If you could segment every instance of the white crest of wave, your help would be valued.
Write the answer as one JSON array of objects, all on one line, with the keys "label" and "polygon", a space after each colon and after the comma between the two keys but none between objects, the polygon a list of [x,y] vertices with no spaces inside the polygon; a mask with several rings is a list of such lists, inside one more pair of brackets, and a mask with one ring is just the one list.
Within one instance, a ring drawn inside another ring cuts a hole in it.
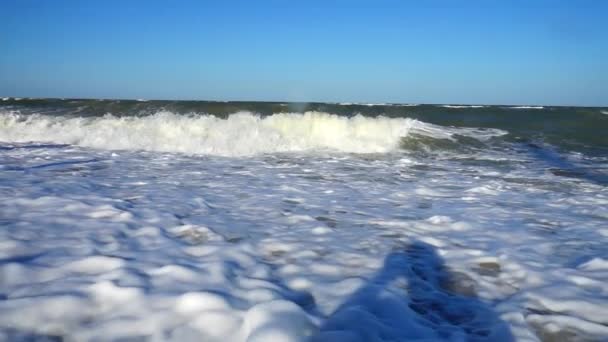
[{"label": "white crest of wave", "polygon": [[400,139],[408,134],[413,127],[424,123],[406,118],[366,117],[358,115],[350,118],[321,112],[284,113],[263,117],[247,112],[235,113],[224,119],[209,115],[179,115],[168,112],[160,112],[154,115],[142,117],[117,117],[110,115],[86,118],[39,115],[24,115],[12,112],[0,115],[0,141],[11,142],[29,142],[34,141],[70,144],[101,149],[132,150],[142,150],[230,156],[245,156],[263,153],[322,150],[356,153],[385,153],[398,148]]},{"label": "white crest of wave", "polygon": [[483,108],[487,106],[481,105],[441,105],[441,107],[446,108],[460,109],[469,108]]},{"label": "white crest of wave", "polygon": [[515,109],[544,109],[544,107],[542,106],[511,106],[513,107],[508,107],[506,108]]}]

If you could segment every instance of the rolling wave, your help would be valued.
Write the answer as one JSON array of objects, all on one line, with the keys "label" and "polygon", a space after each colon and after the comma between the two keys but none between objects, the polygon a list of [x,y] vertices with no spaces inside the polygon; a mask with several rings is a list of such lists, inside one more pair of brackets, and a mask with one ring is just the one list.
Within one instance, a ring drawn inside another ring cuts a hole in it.
[{"label": "rolling wave", "polygon": [[351,153],[386,153],[399,149],[401,140],[412,132],[421,135],[447,139],[456,134],[471,136],[481,140],[504,133],[504,131],[446,127],[431,124],[408,118],[366,117],[362,116],[346,117],[322,112],[288,113],[261,116],[248,112],[239,112],[224,118],[208,115],[180,115],[169,112],[159,112],[153,115],[141,117],[117,117],[110,115],[99,117],[71,117],[34,114],[26,115],[15,112],[0,114],[0,141],[11,142],[48,142],[114,150],[141,150],[227,156],[244,156],[265,153],[309,151],[331,151]]},{"label": "rolling wave", "polygon": [[474,108],[472,109],[479,108],[484,108],[487,106],[481,105],[440,105],[440,107],[454,109],[467,109]]},{"label": "rolling wave", "polygon": [[512,109],[544,109],[544,106],[510,106],[505,108]]}]

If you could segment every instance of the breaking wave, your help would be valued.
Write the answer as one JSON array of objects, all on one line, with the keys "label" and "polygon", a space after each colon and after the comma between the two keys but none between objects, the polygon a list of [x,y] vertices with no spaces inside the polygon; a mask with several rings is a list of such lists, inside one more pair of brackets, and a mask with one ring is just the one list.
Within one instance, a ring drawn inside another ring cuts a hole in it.
[{"label": "breaking wave", "polygon": [[474,108],[472,109],[479,108],[484,108],[487,106],[481,105],[441,105],[440,107],[446,108],[457,109],[465,109]]},{"label": "breaking wave", "polygon": [[248,112],[239,112],[224,118],[208,115],[181,115],[166,111],[143,117],[117,117],[110,115],[99,117],[73,117],[32,114],[27,115],[14,112],[0,114],[0,142],[49,142],[112,150],[141,150],[229,156],[244,156],[264,153],[324,150],[351,153],[385,153],[399,149],[402,139],[412,133],[419,135],[448,139],[454,134],[471,136],[480,140],[506,133],[499,130],[482,130],[467,128],[456,128],[433,125],[409,118],[365,117],[360,115],[348,117],[321,112],[285,113],[261,116]]},{"label": "breaking wave", "polygon": [[505,107],[507,108],[512,109],[544,109],[544,106],[513,106],[509,107]]}]

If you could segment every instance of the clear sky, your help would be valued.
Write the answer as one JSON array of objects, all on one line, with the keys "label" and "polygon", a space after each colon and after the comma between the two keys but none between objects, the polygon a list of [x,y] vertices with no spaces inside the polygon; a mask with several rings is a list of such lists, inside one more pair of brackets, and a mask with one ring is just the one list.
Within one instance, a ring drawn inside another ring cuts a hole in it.
[{"label": "clear sky", "polygon": [[385,1],[329,0],[169,1],[141,0],[1,0],[0,5],[0,96],[107,98],[383,102],[588,105],[608,105],[608,0],[449,0]]}]

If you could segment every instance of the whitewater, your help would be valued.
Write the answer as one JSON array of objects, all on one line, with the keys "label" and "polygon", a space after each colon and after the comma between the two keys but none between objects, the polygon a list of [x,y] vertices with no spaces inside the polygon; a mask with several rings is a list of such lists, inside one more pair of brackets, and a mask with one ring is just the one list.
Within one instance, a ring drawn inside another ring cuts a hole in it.
[{"label": "whitewater", "polygon": [[[418,107],[360,105],[363,110],[386,110],[386,116],[354,111],[348,116],[318,109],[260,114],[241,104],[242,110],[223,115],[164,109],[130,115],[109,112],[87,115],[82,103],[74,103],[75,112],[64,102],[50,110],[10,100],[0,113],[0,340],[143,341],[605,341],[608,337],[608,156],[588,139],[578,145],[564,138],[561,146],[549,134],[528,136],[514,124],[450,124],[406,112]],[[451,119],[456,111],[480,116],[492,109],[522,115],[526,107],[420,107]],[[607,121],[603,113],[588,114],[599,130]],[[530,108],[529,114],[553,115],[550,108]],[[156,106],[142,100],[136,106]],[[406,111],[400,116],[390,114],[392,110]]]}]

